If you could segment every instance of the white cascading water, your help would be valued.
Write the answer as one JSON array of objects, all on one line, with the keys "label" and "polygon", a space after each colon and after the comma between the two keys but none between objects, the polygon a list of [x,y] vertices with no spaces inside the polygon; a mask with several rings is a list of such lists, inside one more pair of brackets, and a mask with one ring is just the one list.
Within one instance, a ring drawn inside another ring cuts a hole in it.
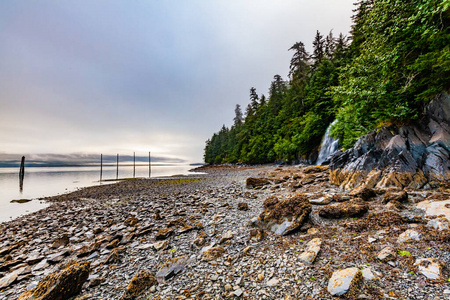
[{"label": "white cascading water", "polygon": [[318,158],[316,162],[316,165],[320,165],[332,154],[339,150],[339,144],[338,139],[336,139],[330,136],[330,130],[332,125],[335,124],[336,120],[329,125],[323,138],[318,156]]}]

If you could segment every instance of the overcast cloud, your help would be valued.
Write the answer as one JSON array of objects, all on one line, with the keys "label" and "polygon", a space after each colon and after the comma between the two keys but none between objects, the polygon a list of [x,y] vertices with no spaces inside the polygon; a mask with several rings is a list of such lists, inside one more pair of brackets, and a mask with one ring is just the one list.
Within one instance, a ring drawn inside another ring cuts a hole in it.
[{"label": "overcast cloud", "polygon": [[129,154],[135,151],[143,155],[149,151],[160,157],[170,157],[195,162],[202,161],[204,142],[224,124],[230,126],[236,103],[247,106],[250,87],[254,86],[259,94],[266,94],[274,74],[279,74],[286,80],[291,54],[288,50],[296,41],[303,41],[309,49],[316,30],[326,34],[332,29],[335,35],[349,32],[354,0],[280,0],[266,1],[262,0],[132,1],[4,1],[0,2],[0,152],[12,154],[43,153]]}]

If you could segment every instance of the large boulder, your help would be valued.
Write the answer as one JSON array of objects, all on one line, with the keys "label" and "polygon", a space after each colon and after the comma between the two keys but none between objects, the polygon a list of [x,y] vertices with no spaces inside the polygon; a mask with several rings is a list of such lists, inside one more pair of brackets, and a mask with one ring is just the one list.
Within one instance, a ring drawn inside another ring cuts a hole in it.
[{"label": "large boulder", "polygon": [[311,211],[312,207],[307,198],[306,195],[300,194],[279,202],[278,199],[271,197],[267,199],[264,203],[265,208],[258,218],[261,227],[270,230],[279,235],[286,235],[300,228],[307,219]]},{"label": "large boulder", "polygon": [[21,300],[62,300],[67,299],[80,293],[84,282],[88,279],[90,270],[90,262],[71,262],[61,271],[52,273],[42,279],[36,287],[22,294],[18,299]]},{"label": "large boulder", "polygon": [[369,133],[358,140],[354,147],[343,152],[339,151],[332,155],[330,162],[330,180],[335,184],[349,190],[362,185],[372,188],[396,187],[401,188],[408,187],[421,188],[450,179],[450,95],[444,92],[430,103],[425,109],[422,118],[403,126],[391,125],[382,127]]}]

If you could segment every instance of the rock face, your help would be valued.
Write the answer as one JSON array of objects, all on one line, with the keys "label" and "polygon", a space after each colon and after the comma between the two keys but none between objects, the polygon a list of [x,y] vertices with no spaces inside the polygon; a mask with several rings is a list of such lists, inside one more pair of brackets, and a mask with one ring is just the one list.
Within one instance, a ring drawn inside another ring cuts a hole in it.
[{"label": "rock face", "polygon": [[296,230],[301,227],[308,217],[312,209],[311,205],[305,195],[299,194],[288,199],[282,201],[269,197],[264,203],[265,209],[258,218],[261,226],[270,230],[279,235],[285,235]]},{"label": "rock face", "polygon": [[48,300],[60,300],[67,299],[80,293],[84,282],[88,279],[90,270],[90,262],[79,263],[77,262],[73,262],[60,272],[56,272],[49,275],[39,282],[39,284],[34,288],[22,294],[19,298],[19,300],[29,300],[33,299]]},{"label": "rock face", "polygon": [[330,163],[331,181],[345,189],[352,189],[362,184],[370,188],[399,187],[399,188],[408,187],[420,188],[432,186],[439,182],[450,180],[450,94],[443,93],[427,105],[422,119],[401,127],[393,125],[382,127],[360,138],[353,148],[343,152],[339,151],[332,156]]}]

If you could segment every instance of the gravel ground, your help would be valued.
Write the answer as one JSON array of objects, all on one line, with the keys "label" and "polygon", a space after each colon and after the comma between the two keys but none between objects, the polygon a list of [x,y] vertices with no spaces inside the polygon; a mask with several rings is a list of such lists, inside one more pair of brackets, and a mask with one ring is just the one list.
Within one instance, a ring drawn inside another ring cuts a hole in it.
[{"label": "gravel ground", "polygon": [[[158,276],[165,275],[158,283],[139,290],[138,299],[335,299],[326,288],[334,271],[352,267],[371,272],[374,278],[366,277],[358,284],[356,299],[450,299],[450,272],[449,230],[439,231],[428,226],[432,217],[425,217],[424,211],[416,208],[416,203],[425,200],[440,201],[450,199],[449,189],[443,188],[425,191],[407,189],[408,202],[383,204],[384,191],[378,191],[366,204],[369,210],[361,216],[330,219],[322,217],[320,212],[325,206],[316,204],[326,197],[332,197],[333,202],[327,207],[338,205],[356,197],[330,184],[328,171],[309,169],[299,166],[271,166],[249,167],[224,166],[212,168],[202,168],[207,174],[156,179],[141,179],[87,188],[65,195],[47,198],[51,206],[43,210],[0,225],[0,285],[15,270],[22,270],[14,280],[0,289],[0,299],[14,299],[69,261],[91,261],[90,275],[77,299],[120,299],[134,276],[144,270]],[[260,231],[260,236],[254,236],[254,218],[262,214],[264,200],[273,195],[282,200],[300,193],[305,194],[314,205],[308,220],[297,232],[284,236],[277,235],[268,230]],[[440,279],[427,279],[414,264],[418,258],[435,258],[441,263]],[[321,238],[320,251],[312,264],[305,263],[299,258],[313,238]],[[269,183],[257,189],[246,188],[247,177],[267,178]],[[420,234],[418,241],[399,242],[398,237],[409,228]],[[377,256],[386,247],[392,247],[394,258],[382,262]],[[172,273],[161,272],[163,265],[169,266],[176,261],[183,263]],[[207,258],[207,246],[221,248],[223,252]],[[403,219],[397,223],[395,217],[400,215]]]}]

